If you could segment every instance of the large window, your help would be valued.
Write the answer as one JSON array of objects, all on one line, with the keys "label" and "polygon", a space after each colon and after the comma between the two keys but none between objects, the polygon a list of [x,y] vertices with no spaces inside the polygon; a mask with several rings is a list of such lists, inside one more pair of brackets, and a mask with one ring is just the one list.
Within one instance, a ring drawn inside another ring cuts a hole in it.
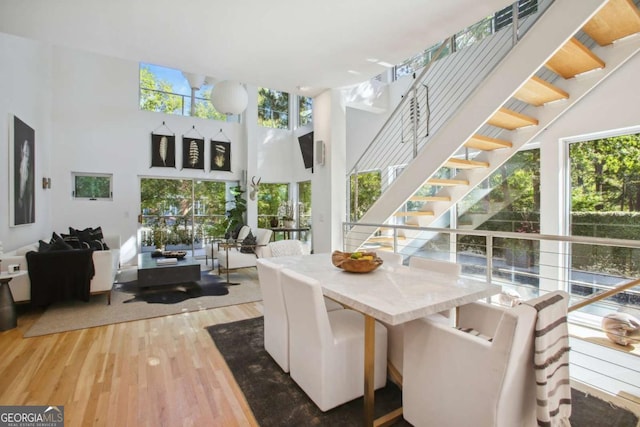
[{"label": "large window", "polygon": [[264,88],[259,88],[258,95],[258,124],[265,127],[284,129],[289,129],[289,93]]},{"label": "large window", "polygon": [[308,125],[312,123],[312,115],[313,99],[309,97],[302,96],[298,96],[298,126],[303,126]]},{"label": "large window", "polygon": [[258,195],[258,227],[265,228],[277,227],[282,225],[282,219],[279,213],[280,206],[288,200],[289,200],[289,185],[285,183],[264,183],[260,185],[260,189]]},{"label": "large window", "polygon": [[141,245],[143,251],[164,248],[170,250],[179,248],[184,249],[200,249],[208,239],[224,235],[227,189],[230,184],[225,182],[211,181],[204,181],[189,179],[172,179],[142,178],[140,183],[141,193]]},{"label": "large window", "polygon": [[[640,240],[640,134],[631,134],[569,144],[571,198],[570,235],[631,240]],[[591,286],[584,286],[591,276],[584,272],[593,271],[606,271],[613,282],[619,281],[621,277],[637,277],[640,273],[640,251],[629,248],[611,247],[573,244],[571,248],[573,291],[580,293],[581,288],[586,288],[586,293],[591,293]]]},{"label": "large window", "polygon": [[213,119],[223,121],[239,122],[239,115],[228,116],[215,110],[210,101],[211,85],[203,84],[193,95],[188,81],[180,70],[149,64],[141,63],[139,68],[140,78],[140,106],[142,110]]}]

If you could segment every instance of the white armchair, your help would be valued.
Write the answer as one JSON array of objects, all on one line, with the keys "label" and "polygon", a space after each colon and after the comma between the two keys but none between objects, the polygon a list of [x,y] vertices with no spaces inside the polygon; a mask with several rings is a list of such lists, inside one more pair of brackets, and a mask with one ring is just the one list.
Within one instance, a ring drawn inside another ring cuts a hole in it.
[{"label": "white armchair", "polygon": [[[232,247],[221,249],[218,254],[218,266],[219,274],[221,275],[223,271],[233,270],[241,268],[256,267],[256,260],[263,257],[263,251],[271,238],[273,232],[269,229],[256,228],[255,231],[256,243],[253,247],[254,251],[249,253],[242,252],[242,244],[235,245]],[[246,241],[246,235],[244,239]]]},{"label": "white armchair", "polygon": [[[339,310],[327,312],[325,308],[320,283],[287,269],[282,269],[281,276],[290,332],[290,371],[292,379],[297,383],[323,412],[363,395],[364,387],[364,315],[351,310]],[[375,345],[374,388],[382,388],[386,383],[386,353],[387,339],[386,330],[382,324],[375,322]]]},{"label": "white armchair", "polygon": [[[536,426],[536,386],[534,368],[534,332],[538,313],[532,305],[522,304],[514,308],[505,308],[482,303],[471,303],[460,308],[458,329],[422,319],[407,323],[405,327],[403,402],[404,418],[416,427],[425,426],[453,427],[470,425],[503,427],[522,426]],[[558,293],[550,293],[531,302],[532,304],[547,300]],[[474,333],[463,332],[463,328]]]},{"label": "white armchair", "polygon": [[[281,368],[285,372],[289,372],[289,325],[282,288],[280,272],[283,266],[269,261],[268,259],[262,258],[257,260],[257,267],[259,279],[263,300],[264,330],[264,345],[265,349]],[[327,311],[339,309],[343,309],[343,306],[331,300],[325,298],[325,302]]]}]

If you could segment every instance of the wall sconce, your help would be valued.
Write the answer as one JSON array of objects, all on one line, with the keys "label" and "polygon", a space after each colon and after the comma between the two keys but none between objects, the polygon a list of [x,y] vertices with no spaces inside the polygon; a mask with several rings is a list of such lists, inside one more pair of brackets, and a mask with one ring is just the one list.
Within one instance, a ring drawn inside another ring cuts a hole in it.
[{"label": "wall sconce", "polygon": [[51,178],[47,178],[43,177],[42,180],[42,188],[45,189],[50,189],[51,187]]}]

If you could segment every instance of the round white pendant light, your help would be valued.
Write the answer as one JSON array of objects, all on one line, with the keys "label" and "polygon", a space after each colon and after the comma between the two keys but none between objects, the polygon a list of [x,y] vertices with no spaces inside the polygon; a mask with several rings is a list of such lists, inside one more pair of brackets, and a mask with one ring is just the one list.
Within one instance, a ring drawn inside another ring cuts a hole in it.
[{"label": "round white pendant light", "polygon": [[216,83],[212,90],[210,99],[213,105],[218,112],[229,115],[234,115],[242,113],[246,109],[248,102],[248,96],[246,90],[240,83],[226,80]]}]

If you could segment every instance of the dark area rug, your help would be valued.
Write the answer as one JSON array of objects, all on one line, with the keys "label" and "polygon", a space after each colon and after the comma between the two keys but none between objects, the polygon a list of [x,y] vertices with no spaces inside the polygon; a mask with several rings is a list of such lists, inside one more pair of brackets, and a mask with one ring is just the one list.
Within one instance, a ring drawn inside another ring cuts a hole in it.
[{"label": "dark area rug", "polygon": [[[258,422],[262,427],[299,426],[357,426],[362,425],[363,400],[360,398],[323,413],[315,405],[288,375],[283,372],[263,348],[263,317],[251,319],[207,327],[208,331],[225,360],[244,394]],[[593,396],[572,389],[573,404],[571,420],[572,427],[635,427],[639,419],[631,412],[614,406]],[[401,390],[388,380],[386,388],[376,391],[375,417],[379,417],[401,406]],[[402,419],[393,426],[411,426]]]},{"label": "dark area rug", "polygon": [[134,295],[133,298],[124,301],[124,303],[141,302],[145,302],[155,304],[174,304],[182,302],[188,299],[197,298],[205,296],[218,296],[227,295],[229,291],[224,281],[218,276],[212,275],[206,271],[202,271],[200,280],[195,282],[186,282],[181,284],[150,287],[140,287],[136,280],[114,284],[114,290]]}]

